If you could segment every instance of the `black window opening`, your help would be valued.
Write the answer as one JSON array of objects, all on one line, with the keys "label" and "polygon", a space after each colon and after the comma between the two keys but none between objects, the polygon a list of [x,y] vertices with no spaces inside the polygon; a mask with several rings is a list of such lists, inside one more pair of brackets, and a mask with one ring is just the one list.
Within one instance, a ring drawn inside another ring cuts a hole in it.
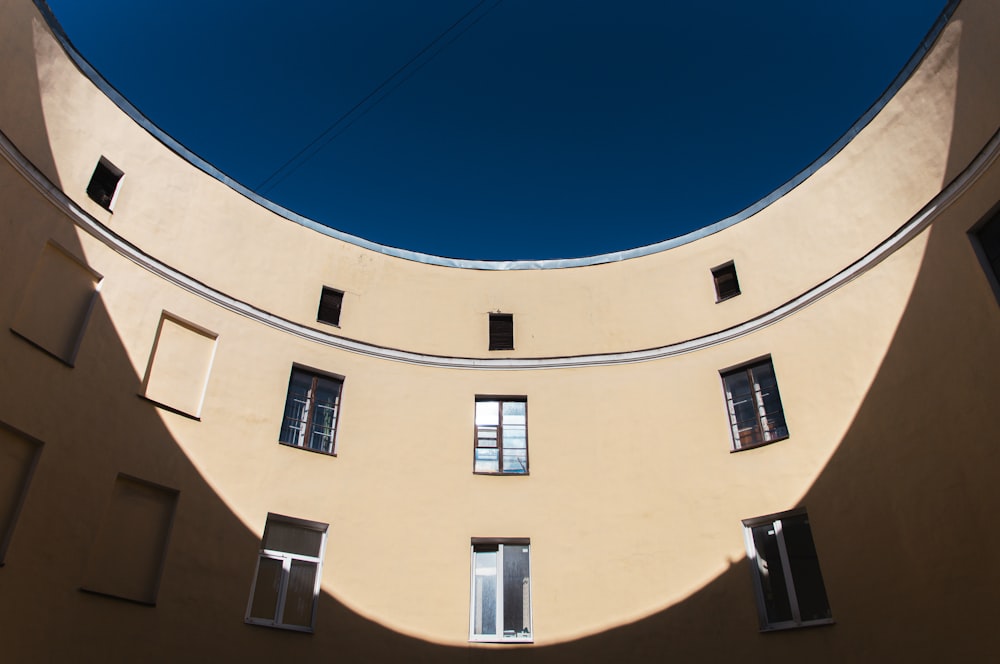
[{"label": "black window opening", "polygon": [[[997,213],[977,230],[973,233],[981,249],[981,253],[987,268],[993,278],[995,288],[1000,282],[1000,213]],[[1000,296],[1000,290],[997,295]]]},{"label": "black window opening", "polygon": [[723,301],[741,294],[734,262],[731,261],[728,263],[712,269],[712,273],[716,290],[717,302]]},{"label": "black window opening", "polygon": [[767,359],[756,363],[723,373],[722,376],[730,421],[734,450],[749,449],[787,438],[788,432],[772,361]]},{"label": "black window opening", "polygon": [[90,198],[109,211],[113,209],[119,186],[124,173],[102,156],[95,169],[87,188],[87,193]]},{"label": "black window opening", "polygon": [[335,454],[335,437],[343,379],[294,368],[290,378],[279,441],[283,444],[328,454]]},{"label": "black window opening", "polygon": [[748,554],[754,575],[761,630],[785,629],[833,622],[832,615],[807,514],[799,511],[744,520]]},{"label": "black window opening", "polygon": [[318,321],[330,324],[339,327],[344,292],[327,287],[323,287],[317,317]]},{"label": "black window opening", "polygon": [[513,325],[513,314],[490,313],[489,318],[489,350],[514,350]]}]

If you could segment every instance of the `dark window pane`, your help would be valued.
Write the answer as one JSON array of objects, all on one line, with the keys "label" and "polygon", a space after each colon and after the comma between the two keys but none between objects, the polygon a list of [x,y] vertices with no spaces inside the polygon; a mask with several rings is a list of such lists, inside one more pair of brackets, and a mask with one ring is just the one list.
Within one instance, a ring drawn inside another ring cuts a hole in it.
[{"label": "dark window pane", "polygon": [[800,515],[782,520],[782,531],[801,617],[803,621],[827,619],[832,618],[809,525],[807,516]]},{"label": "dark window pane", "polygon": [[740,290],[734,263],[714,269],[713,272],[717,295],[717,300],[721,301],[740,294]]},{"label": "dark window pane", "polygon": [[752,536],[756,552],[755,571],[759,579],[763,602],[768,624],[790,621],[793,619],[786,583],[780,557],[776,532],[773,523],[752,527]]},{"label": "dark window pane", "polygon": [[314,601],[314,593],[316,576],[318,568],[316,563],[292,559],[290,567],[290,572],[284,605],[282,624],[306,627],[311,627]]},{"label": "dark window pane", "polygon": [[503,586],[504,621],[503,628],[505,637],[530,636],[529,557],[529,547],[521,545],[505,545],[503,552]]},{"label": "dark window pane", "polygon": [[339,325],[343,296],[343,292],[326,287],[322,290],[319,309],[317,317],[319,321],[329,323],[335,325]]},{"label": "dark window pane", "polygon": [[259,560],[256,580],[250,612],[250,617],[271,621],[275,620],[282,570],[282,560],[261,556]]},{"label": "dark window pane", "polygon": [[511,350],[514,348],[513,335],[513,318],[512,314],[490,314],[489,319],[489,350]]}]

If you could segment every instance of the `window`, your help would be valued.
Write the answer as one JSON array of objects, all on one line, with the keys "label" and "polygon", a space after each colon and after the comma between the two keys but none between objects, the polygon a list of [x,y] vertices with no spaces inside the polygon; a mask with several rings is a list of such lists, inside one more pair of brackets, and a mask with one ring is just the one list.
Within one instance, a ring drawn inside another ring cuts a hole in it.
[{"label": "window", "polygon": [[514,350],[513,325],[513,314],[490,313],[489,316],[489,350]]},{"label": "window", "polygon": [[317,318],[318,321],[337,326],[339,325],[344,292],[327,287],[323,287],[321,297]]},{"label": "window", "polygon": [[762,630],[780,629],[830,623],[832,618],[807,515],[803,510],[762,517],[743,521],[747,550],[753,573]]},{"label": "window", "polygon": [[774,442],[788,437],[788,431],[783,413],[780,397],[772,363],[769,358],[722,374],[732,433],[734,450],[746,449]]},{"label": "window", "polygon": [[335,454],[334,444],[343,379],[319,374],[298,368],[293,368],[289,384],[279,442],[285,444],[328,454]]},{"label": "window", "polygon": [[973,231],[974,243],[988,277],[998,298],[1000,298],[1000,213],[998,213]]},{"label": "window", "polygon": [[95,169],[87,188],[87,193],[90,198],[107,210],[112,211],[115,203],[123,176],[123,172],[102,156]]},{"label": "window", "polygon": [[270,513],[267,518],[245,620],[248,623],[309,632],[314,630],[316,607],[320,586],[322,561],[324,553],[328,525]]},{"label": "window", "polygon": [[484,474],[528,474],[526,411],[526,397],[476,397],[475,426],[474,472]]},{"label": "window", "polygon": [[714,281],[717,298],[716,302],[721,302],[741,294],[734,262],[730,262],[712,269],[712,273]]},{"label": "window", "polygon": [[497,539],[493,540],[474,538],[472,542],[472,601],[470,613],[470,641],[501,642],[532,642],[530,580],[530,545],[528,539]]}]

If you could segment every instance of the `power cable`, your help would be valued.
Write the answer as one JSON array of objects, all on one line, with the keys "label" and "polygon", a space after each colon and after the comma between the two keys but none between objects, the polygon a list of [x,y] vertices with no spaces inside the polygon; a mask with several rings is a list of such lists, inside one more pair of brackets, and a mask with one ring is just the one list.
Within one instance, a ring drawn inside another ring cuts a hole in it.
[{"label": "power cable", "polygon": [[370,111],[438,55],[463,35],[504,1],[498,0],[466,26],[456,35],[448,41],[377,99],[339,131],[328,138],[310,152],[313,147],[332,131],[432,48],[442,39],[486,3],[489,0],[480,0],[476,5],[440,33],[404,64],[387,77],[359,101],[341,115],[294,155],[283,163],[252,190],[258,193],[267,185],[267,191],[272,189],[303,165],[336,138],[343,134],[346,130]]}]

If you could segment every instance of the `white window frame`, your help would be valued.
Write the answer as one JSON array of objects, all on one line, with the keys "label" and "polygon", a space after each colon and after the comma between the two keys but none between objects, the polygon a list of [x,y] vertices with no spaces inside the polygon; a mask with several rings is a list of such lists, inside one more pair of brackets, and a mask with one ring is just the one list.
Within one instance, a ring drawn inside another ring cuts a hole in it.
[{"label": "white window frame", "polygon": [[[760,630],[769,631],[789,629],[819,625],[833,624],[834,620],[830,618],[807,620],[802,619],[784,536],[782,530],[782,519],[808,515],[804,509],[797,509],[776,514],[743,520],[744,535],[748,558],[754,582],[755,598],[757,602]],[[754,527],[771,524],[774,528],[778,547],[782,573],[784,577],[789,602],[793,618],[789,621],[769,622],[759,570],[760,565],[752,531]]]},{"label": "white window frame", "polygon": [[[484,643],[534,643],[533,617],[533,594],[531,588],[532,569],[530,540],[526,538],[473,538],[470,550],[470,593],[469,616],[469,641]],[[504,591],[502,575],[503,565],[503,554],[505,546],[527,548],[529,562],[528,585],[528,636],[504,636],[503,623],[503,597]],[[485,635],[475,634],[476,582],[476,556],[477,548],[492,547],[497,546],[497,573],[498,577],[495,612],[496,618],[496,634]]]},{"label": "white window frame", "polygon": [[[314,530],[322,533],[319,555],[315,557],[272,549],[264,548],[263,532],[261,538],[261,545],[256,564],[245,616],[245,623],[296,631],[312,633],[315,627],[317,608],[322,576],[322,562],[324,557],[328,531],[328,524],[300,519],[268,512],[266,523],[279,522],[310,530]],[[312,620],[308,627],[282,623],[292,560],[316,563],[316,575],[313,591]],[[276,613],[273,621],[251,616],[253,602],[255,597],[261,558],[282,561],[282,570],[276,607]]]}]

